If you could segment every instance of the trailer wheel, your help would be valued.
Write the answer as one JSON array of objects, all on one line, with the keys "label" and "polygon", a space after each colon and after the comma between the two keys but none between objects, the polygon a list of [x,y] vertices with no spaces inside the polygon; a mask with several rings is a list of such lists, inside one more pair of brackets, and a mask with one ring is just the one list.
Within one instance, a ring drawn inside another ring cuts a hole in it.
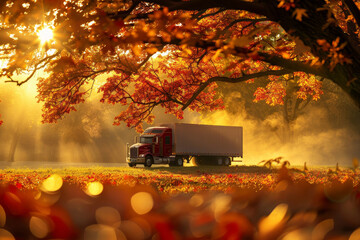
[{"label": "trailer wheel", "polygon": [[177,157],[175,161],[175,166],[181,167],[182,165],[183,167],[183,158],[181,157]]},{"label": "trailer wheel", "polygon": [[151,166],[153,162],[153,160],[151,156],[146,156],[144,166],[147,167],[151,167]]},{"label": "trailer wheel", "polygon": [[136,165],[136,163],[128,163],[129,167],[135,167]]},{"label": "trailer wheel", "polygon": [[223,165],[223,158],[220,157],[216,159],[217,163],[218,166],[219,164],[219,166]]},{"label": "trailer wheel", "polygon": [[231,165],[231,162],[229,157],[226,157],[224,160],[224,165],[227,166]]}]

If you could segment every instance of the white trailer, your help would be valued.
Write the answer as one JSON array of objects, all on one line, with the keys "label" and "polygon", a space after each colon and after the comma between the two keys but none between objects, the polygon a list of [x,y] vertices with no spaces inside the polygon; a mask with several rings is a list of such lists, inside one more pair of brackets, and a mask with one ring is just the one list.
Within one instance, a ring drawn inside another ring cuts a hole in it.
[{"label": "white trailer", "polygon": [[243,128],[238,126],[229,126],[207,125],[194,124],[176,123],[171,124],[164,124],[160,126],[172,128],[173,155],[184,156],[184,158],[195,157],[198,164],[204,164],[214,162],[219,165],[223,164],[228,165],[230,159],[233,160],[233,157],[243,157]]}]

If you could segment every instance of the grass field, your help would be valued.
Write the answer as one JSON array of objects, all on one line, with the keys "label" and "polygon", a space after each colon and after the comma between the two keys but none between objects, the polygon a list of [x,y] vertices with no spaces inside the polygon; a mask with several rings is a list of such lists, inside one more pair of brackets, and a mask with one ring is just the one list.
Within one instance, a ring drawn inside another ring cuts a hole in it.
[{"label": "grass field", "polygon": [[357,171],[349,168],[313,168],[306,170],[299,168],[278,168],[270,169],[258,166],[239,166],[223,167],[208,166],[204,167],[154,167],[148,168],[110,167],[35,169],[0,169],[0,237],[9,236],[5,239],[78,239],[93,240],[108,239],[112,240],[125,239],[261,239],[303,240],[310,239],[353,240],[360,239],[360,179]]},{"label": "grass field", "polygon": [[[83,186],[89,182],[98,181],[102,183],[116,185],[128,185],[132,186],[135,184],[151,185],[156,188],[159,192],[167,193],[186,192],[196,192],[207,190],[230,191],[233,187],[240,188],[249,187],[255,190],[266,188],[273,188],[278,180],[278,170],[275,168],[271,170],[265,167],[259,166],[233,166],[229,167],[207,166],[192,166],[190,167],[156,167],[146,168],[114,167],[88,167],[82,168],[78,167],[45,169],[4,169],[0,170],[0,179],[2,182],[11,183],[21,188],[28,189],[36,189],[48,177],[52,174],[59,175],[67,183]],[[313,184],[314,183],[322,184],[326,182],[331,178],[336,178],[343,182],[351,176],[354,180],[354,184],[357,184],[358,179],[352,170],[348,168],[337,171],[335,169],[321,167],[316,167],[305,172],[300,168],[294,168],[288,169],[293,181],[306,181]],[[328,173],[329,169],[333,173]]]}]

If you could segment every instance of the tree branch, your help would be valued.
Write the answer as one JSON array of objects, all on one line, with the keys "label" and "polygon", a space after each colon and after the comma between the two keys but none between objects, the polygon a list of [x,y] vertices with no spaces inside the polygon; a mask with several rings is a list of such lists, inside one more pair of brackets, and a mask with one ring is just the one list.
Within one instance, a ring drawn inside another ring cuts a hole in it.
[{"label": "tree branch", "polygon": [[[257,51],[259,52],[255,52],[261,59],[257,59],[267,63],[294,71],[300,71],[316,75],[322,77],[329,78],[330,74],[328,69],[324,66],[317,67],[313,65],[300,61],[295,61],[290,59],[286,59],[279,56],[263,52]],[[196,39],[196,40],[188,44],[191,46],[207,50],[212,49],[219,49],[213,41],[203,40]],[[232,53],[235,56],[253,55],[255,53],[251,49],[244,47],[235,47]],[[169,42],[164,42],[161,38],[160,40],[162,45],[171,44],[176,45],[180,45],[186,43],[178,39],[173,39]]]},{"label": "tree branch", "polygon": [[224,33],[228,30],[234,25],[240,22],[247,22],[247,21],[252,23],[252,24],[263,21],[269,21],[269,19],[267,18],[258,18],[256,19],[245,18],[241,19],[238,19],[233,21],[225,28],[224,28],[222,32]]},{"label": "tree branch", "polygon": [[222,8],[236,10],[243,10],[251,12],[256,14],[263,15],[267,15],[267,9],[263,3],[255,2],[251,2],[240,0],[224,0],[220,1],[216,0],[207,0],[209,1],[197,0],[182,1],[172,0],[147,0],[146,2],[158,4],[169,8],[170,11],[179,10],[200,10],[212,8]]},{"label": "tree branch", "polygon": [[316,67],[306,63],[299,61],[295,61],[290,59],[286,59],[278,56],[269,54],[264,52],[257,52],[258,55],[262,58],[261,60],[268,63],[273,65],[278,66],[294,71],[300,71],[308,73],[327,78],[329,78],[329,70],[323,67],[324,66],[318,67]]},{"label": "tree branch", "polygon": [[[37,63],[35,64],[34,69],[31,73],[26,79],[22,81],[15,80],[10,76],[6,76],[11,80],[4,81],[6,82],[15,83],[19,86],[20,86],[25,83],[29,81],[34,75],[38,70],[46,66],[52,59],[60,54],[60,52],[58,52],[54,54],[46,57],[41,60]],[[41,64],[44,63],[43,65],[39,67],[40,63]]]},{"label": "tree branch", "polygon": [[219,10],[212,13],[201,15],[201,14],[198,16],[195,15],[195,16],[198,21],[204,18],[217,15],[217,14],[222,12],[227,10],[223,8],[220,8]]},{"label": "tree branch", "polygon": [[121,11],[114,13],[107,13],[108,16],[113,19],[119,19],[119,18],[123,19],[129,16],[133,10],[137,7],[140,2],[140,0],[134,0],[132,4],[129,9],[125,10],[126,11]]},{"label": "tree branch", "polygon": [[359,28],[360,26],[360,12],[356,5],[355,4],[353,0],[342,0],[348,8],[354,17],[355,20],[358,26]]},{"label": "tree branch", "polygon": [[220,82],[237,83],[246,81],[255,78],[272,75],[277,76],[288,74],[294,72],[293,70],[286,69],[282,69],[280,70],[272,70],[260,72],[252,74],[244,75],[243,76],[238,78],[218,77],[214,77],[210,78],[205,82],[199,86],[199,87],[194,93],[190,99],[183,105],[182,110],[185,110],[198,96],[208,85],[214,82]]}]

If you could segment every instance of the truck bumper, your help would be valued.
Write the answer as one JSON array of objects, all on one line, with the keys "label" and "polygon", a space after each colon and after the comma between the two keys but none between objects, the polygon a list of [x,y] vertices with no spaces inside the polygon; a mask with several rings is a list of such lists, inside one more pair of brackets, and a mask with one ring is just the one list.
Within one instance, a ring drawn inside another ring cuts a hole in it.
[{"label": "truck bumper", "polygon": [[145,159],[144,157],[141,157],[137,158],[127,158],[127,163],[139,164],[143,164],[145,163]]}]

